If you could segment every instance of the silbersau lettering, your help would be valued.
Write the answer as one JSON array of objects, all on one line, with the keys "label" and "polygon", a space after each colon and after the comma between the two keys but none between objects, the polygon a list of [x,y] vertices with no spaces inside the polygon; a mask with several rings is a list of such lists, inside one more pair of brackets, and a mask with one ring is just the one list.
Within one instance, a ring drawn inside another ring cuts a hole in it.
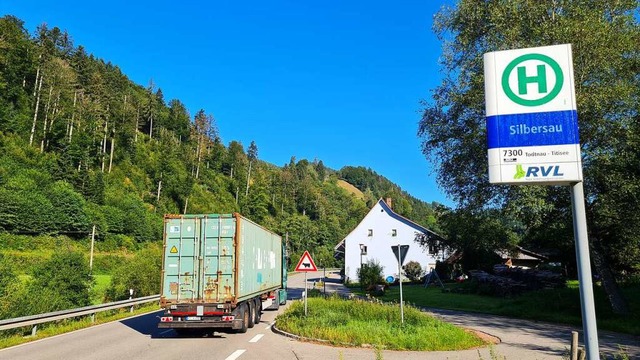
[{"label": "silbersau lettering", "polygon": [[530,126],[526,124],[518,124],[516,125],[512,125],[509,127],[510,135],[520,135],[544,133],[553,133],[562,132],[562,124],[550,125],[544,125]]}]

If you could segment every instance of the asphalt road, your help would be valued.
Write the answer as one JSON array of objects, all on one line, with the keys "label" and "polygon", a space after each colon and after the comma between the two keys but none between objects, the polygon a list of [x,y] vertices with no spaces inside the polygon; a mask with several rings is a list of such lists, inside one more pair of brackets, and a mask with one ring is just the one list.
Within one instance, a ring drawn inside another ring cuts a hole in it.
[{"label": "asphalt road", "polygon": [[[0,350],[0,360],[21,360],[62,359],[69,360],[104,359],[151,360],[172,359],[245,360],[252,359],[271,360],[377,359],[374,349],[352,348],[342,348],[297,341],[272,332],[271,326],[278,312],[274,311],[264,311],[261,322],[244,334],[202,333],[189,336],[178,336],[173,330],[157,329],[158,317],[162,312],[156,312],[128,319],[105,324],[7,349]],[[457,325],[482,331],[501,338],[501,343],[492,348],[501,358],[523,360],[561,359],[570,342],[571,327],[567,326],[520,320],[513,320],[497,316],[438,310],[430,310],[433,314]],[[401,360],[428,359],[491,359],[490,348],[460,351],[440,352],[407,352],[385,351],[381,353],[383,359]],[[625,346],[631,359],[640,359],[640,338],[600,332],[600,349],[610,352],[618,350],[617,343]],[[289,278],[289,295],[292,300],[299,299],[304,291],[304,275],[297,274]],[[326,285],[326,291],[349,292],[339,282],[335,273],[331,273]],[[321,279],[323,275],[322,271],[307,274],[309,285]]]}]

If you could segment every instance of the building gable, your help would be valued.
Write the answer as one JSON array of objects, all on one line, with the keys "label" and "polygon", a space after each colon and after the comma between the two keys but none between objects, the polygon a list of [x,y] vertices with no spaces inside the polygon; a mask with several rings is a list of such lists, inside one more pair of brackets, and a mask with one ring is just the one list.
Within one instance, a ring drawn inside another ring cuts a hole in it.
[{"label": "building gable", "polygon": [[397,261],[391,249],[393,245],[410,245],[405,263],[409,261],[417,261],[426,269],[435,266],[435,254],[430,254],[415,241],[416,234],[426,234],[440,238],[440,236],[428,229],[395,213],[381,198],[365,216],[360,223],[335,247],[336,255],[344,254],[345,268],[345,276],[354,282],[358,267],[370,260],[378,261],[384,268],[385,278],[389,276],[393,277],[397,276]]}]

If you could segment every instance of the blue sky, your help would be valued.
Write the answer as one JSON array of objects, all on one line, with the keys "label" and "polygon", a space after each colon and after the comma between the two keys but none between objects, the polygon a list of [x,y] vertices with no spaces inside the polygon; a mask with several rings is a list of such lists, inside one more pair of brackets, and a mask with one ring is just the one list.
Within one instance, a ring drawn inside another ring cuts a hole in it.
[{"label": "blue sky", "polygon": [[0,2],[0,13],[14,15],[23,20],[31,33],[42,22],[69,31],[76,46],[83,45],[89,53],[118,65],[131,80],[146,87],[151,79],[162,90],[167,101],[176,97],[185,103],[192,116],[201,108],[215,116],[223,142],[238,140],[246,147],[254,139],[258,146],[260,159],[281,166],[294,156],[298,159],[321,160],[329,167],[337,170],[347,165],[368,167],[386,177],[417,198],[453,205],[437,185],[430,164],[420,152],[420,142],[416,135],[421,107],[418,101],[429,98],[431,91],[441,80],[438,63],[441,46],[431,29],[433,16],[446,1],[412,0],[391,2],[387,1],[146,1],[5,1]]}]

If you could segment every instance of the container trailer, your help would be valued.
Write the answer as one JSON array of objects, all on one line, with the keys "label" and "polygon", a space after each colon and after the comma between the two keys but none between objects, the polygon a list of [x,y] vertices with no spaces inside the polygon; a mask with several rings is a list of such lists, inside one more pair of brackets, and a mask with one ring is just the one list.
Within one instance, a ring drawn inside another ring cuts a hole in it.
[{"label": "container trailer", "polygon": [[259,322],[262,309],[276,309],[287,301],[286,284],[287,276],[284,244],[281,237],[237,213],[228,214],[164,215],[162,280],[160,305],[165,310],[159,321],[159,328],[170,328],[180,332],[190,329],[215,329],[219,331],[230,330],[245,332]]}]

